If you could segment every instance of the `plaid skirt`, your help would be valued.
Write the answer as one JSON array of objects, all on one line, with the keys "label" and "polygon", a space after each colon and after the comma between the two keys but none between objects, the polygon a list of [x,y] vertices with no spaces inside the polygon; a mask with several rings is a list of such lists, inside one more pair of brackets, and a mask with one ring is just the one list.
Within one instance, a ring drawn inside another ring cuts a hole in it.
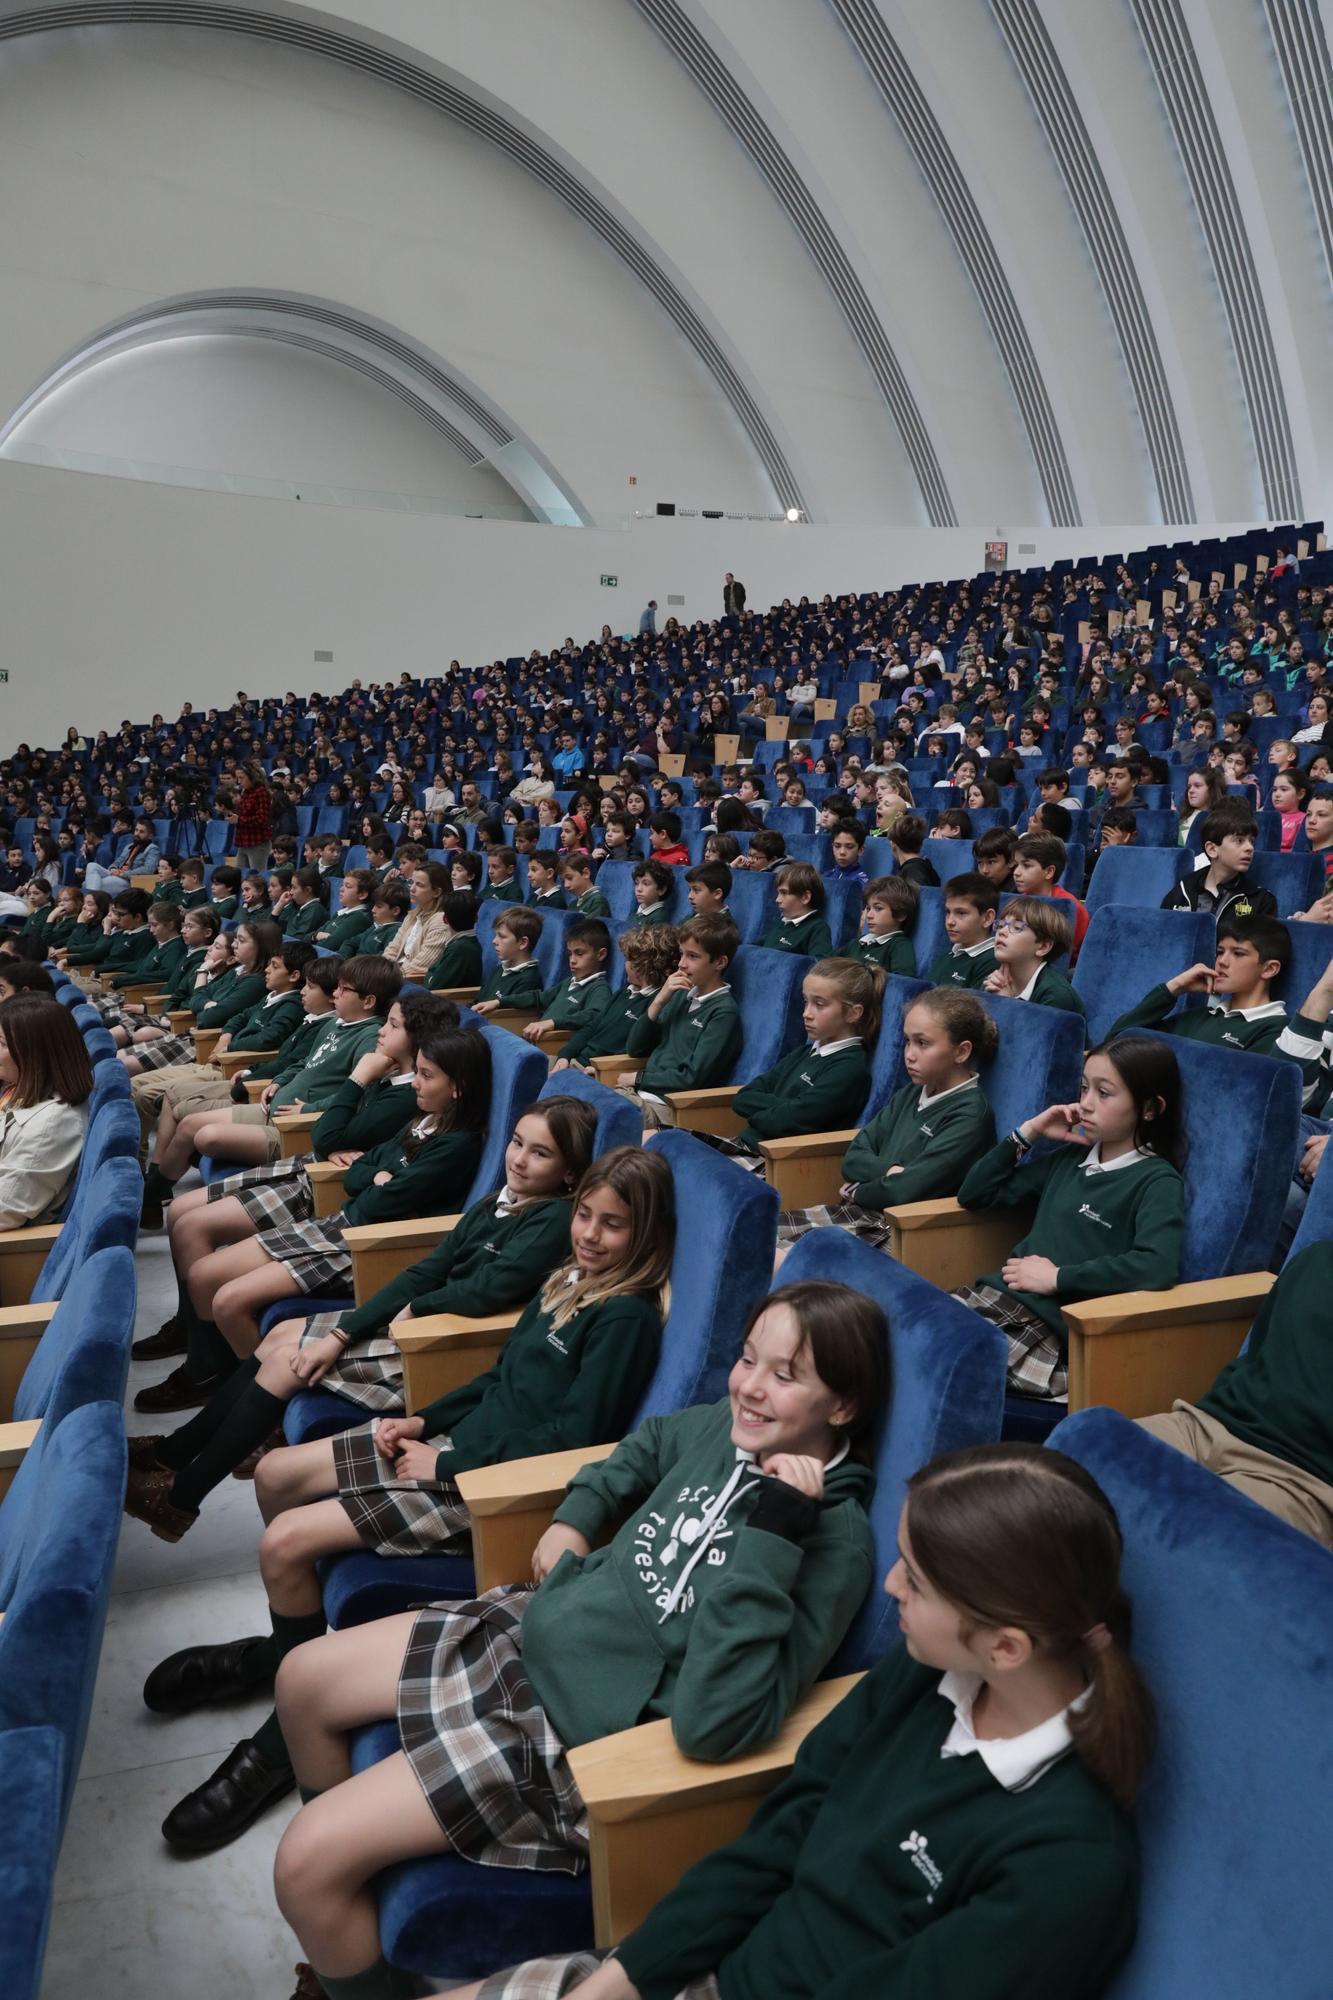
[{"label": "plaid skirt", "polygon": [[192,1036],[169,1034],[155,1041],[133,1045],[130,1051],[143,1073],[151,1072],[178,1064],[195,1062],[195,1054]]},{"label": "plaid skirt", "polygon": [[[332,1441],[339,1502],[363,1542],[375,1553],[389,1557],[467,1552],[470,1545],[470,1515],[454,1481],[430,1482],[399,1479],[374,1445],[374,1424],[336,1434]],[[448,1449],[451,1440],[445,1435],[428,1441],[438,1450]]]},{"label": "plaid skirt", "polygon": [[532,1589],[503,1586],[476,1598],[427,1608],[418,1617],[405,1656],[398,1687],[397,1719],[403,1748],[430,1807],[454,1851],[479,1864],[573,1874],[584,1872],[588,1847],[587,1816],[561,1745],[522,1667],[519,1629]]},{"label": "plaid skirt", "polygon": [[886,1246],[890,1240],[891,1230],[883,1213],[849,1203],[832,1206],[820,1205],[805,1209],[781,1212],[778,1219],[777,1242],[779,1247],[789,1246],[805,1234],[820,1227],[837,1226],[877,1249]]},{"label": "plaid skirt", "polygon": [[240,1202],[248,1218],[259,1232],[296,1226],[312,1219],[314,1214],[313,1188],[299,1160],[282,1160],[244,1170],[208,1185],[208,1202],[234,1197]]},{"label": "plaid skirt", "polygon": [[[610,1954],[602,1952],[583,1952],[533,1960],[491,1975],[478,1987],[477,2000],[560,2000],[595,1972]],[[676,1993],[675,2000],[719,2000],[719,1988],[715,1975],[708,1973],[690,1981]]]},{"label": "plaid skirt", "polygon": [[1068,1367],[1066,1342],[1033,1311],[1012,1295],[990,1285],[964,1285],[955,1289],[953,1297],[999,1327],[1009,1343],[1007,1386],[1015,1393],[1055,1401],[1067,1400]]},{"label": "plaid skirt", "polygon": [[[353,1293],[353,1270],[351,1254],[344,1246],[341,1214],[292,1222],[276,1227],[262,1227],[254,1240],[273,1261],[282,1263],[296,1282],[298,1290],[305,1295]],[[251,1190],[240,1197],[245,1205],[258,1197],[259,1190]]]},{"label": "plaid skirt", "polygon": [[[330,1366],[319,1385],[361,1406],[385,1414],[402,1414],[404,1409],[402,1356],[396,1342],[384,1337],[345,1345],[341,1357]],[[323,1313],[307,1318],[299,1342],[300,1346],[326,1337],[337,1329],[342,1313]]]}]

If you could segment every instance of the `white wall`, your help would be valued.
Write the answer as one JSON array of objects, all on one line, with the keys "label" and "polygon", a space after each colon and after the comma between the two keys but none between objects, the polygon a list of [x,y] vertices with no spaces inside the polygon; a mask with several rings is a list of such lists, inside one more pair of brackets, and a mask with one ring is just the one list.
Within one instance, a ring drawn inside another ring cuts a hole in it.
[{"label": "white wall", "polygon": [[[240,685],[252,693],[341,689],[353,678],[436,672],[454,655],[466,664],[596,634],[604,620],[618,631],[633,629],[649,596],[665,619],[669,593],[684,594],[683,619],[717,615],[726,568],[743,578],[755,609],[791,597],[971,574],[983,566],[982,531],[865,530],[652,518],[621,532],[402,515],[182,490],[0,461],[0,598],[7,683],[0,685],[0,755],[22,740],[54,742],[72,720],[85,730],[175,710],[186,697],[202,705],[229,701]],[[1170,532],[1139,527],[1072,533],[1005,525],[1013,560],[1031,563],[1140,547]],[[333,667],[313,662],[316,649],[334,651]],[[1036,555],[1018,557],[1018,542],[1036,542]],[[615,589],[600,585],[603,572],[619,577]]]}]

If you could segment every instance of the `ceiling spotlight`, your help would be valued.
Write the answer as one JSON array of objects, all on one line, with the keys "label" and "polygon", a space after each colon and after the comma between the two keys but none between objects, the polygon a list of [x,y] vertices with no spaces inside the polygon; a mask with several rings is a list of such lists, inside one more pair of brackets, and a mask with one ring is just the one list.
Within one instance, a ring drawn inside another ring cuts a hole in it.
[{"label": "ceiling spotlight", "polygon": [[800,520],[801,510],[795,506],[787,507],[786,514],[786,520],[790,523],[795,523]]}]

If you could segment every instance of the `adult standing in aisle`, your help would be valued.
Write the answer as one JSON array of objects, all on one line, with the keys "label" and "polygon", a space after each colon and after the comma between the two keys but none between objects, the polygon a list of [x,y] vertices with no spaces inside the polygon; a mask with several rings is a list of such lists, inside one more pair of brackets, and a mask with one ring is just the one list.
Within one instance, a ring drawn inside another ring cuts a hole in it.
[{"label": "adult standing in aisle", "polygon": [[735,578],[732,572],[726,572],[724,578],[724,616],[741,617],[744,613],[746,602],[746,592],[744,584]]},{"label": "adult standing in aisle", "polygon": [[244,766],[245,787],[237,800],[236,840],[238,865],[245,871],[264,871],[269,864],[271,839],[271,796],[262,764],[256,761]]}]

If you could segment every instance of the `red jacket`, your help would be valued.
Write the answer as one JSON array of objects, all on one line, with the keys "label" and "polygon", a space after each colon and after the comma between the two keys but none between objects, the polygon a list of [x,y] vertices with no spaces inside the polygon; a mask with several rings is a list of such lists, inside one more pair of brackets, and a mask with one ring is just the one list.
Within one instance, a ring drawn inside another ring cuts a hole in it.
[{"label": "red jacket", "polygon": [[267,786],[255,785],[241,794],[237,802],[236,844],[239,849],[267,845],[271,836],[271,796]]}]

